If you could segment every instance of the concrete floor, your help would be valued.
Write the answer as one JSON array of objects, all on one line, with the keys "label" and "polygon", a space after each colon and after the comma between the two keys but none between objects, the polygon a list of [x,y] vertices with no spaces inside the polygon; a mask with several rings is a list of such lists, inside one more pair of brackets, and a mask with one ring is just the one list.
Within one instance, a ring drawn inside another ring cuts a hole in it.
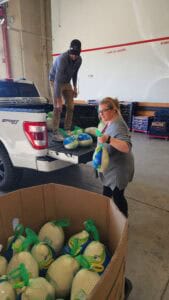
[{"label": "concrete floor", "polygon": [[[131,300],[169,300],[169,141],[154,139],[149,139],[147,135],[136,133],[132,133],[133,146],[133,150],[135,157],[135,176],[133,181],[128,187],[126,191],[129,207],[129,239],[126,272],[127,277],[130,278],[133,284],[133,289],[128,299]],[[99,180],[95,178],[93,170],[89,165],[73,165],[64,170],[64,169],[48,174],[29,171],[25,171],[20,187],[25,187],[44,183],[53,182],[74,186],[101,193],[102,189]]]},{"label": "concrete floor", "polygon": [[127,276],[133,281],[133,290],[129,298],[131,300],[165,300],[169,299],[169,141],[154,139],[149,139],[145,134],[133,134],[133,139],[135,159],[135,168],[136,168],[134,180],[128,187],[126,193],[129,205],[129,241],[127,267]]}]

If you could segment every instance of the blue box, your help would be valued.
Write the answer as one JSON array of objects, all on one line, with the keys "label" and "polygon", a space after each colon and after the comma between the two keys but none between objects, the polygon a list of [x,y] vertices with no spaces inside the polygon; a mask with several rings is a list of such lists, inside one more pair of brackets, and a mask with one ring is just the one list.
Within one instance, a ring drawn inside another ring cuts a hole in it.
[{"label": "blue box", "polygon": [[148,133],[151,123],[153,119],[153,117],[143,116],[133,116],[132,123],[132,130],[136,132]]}]

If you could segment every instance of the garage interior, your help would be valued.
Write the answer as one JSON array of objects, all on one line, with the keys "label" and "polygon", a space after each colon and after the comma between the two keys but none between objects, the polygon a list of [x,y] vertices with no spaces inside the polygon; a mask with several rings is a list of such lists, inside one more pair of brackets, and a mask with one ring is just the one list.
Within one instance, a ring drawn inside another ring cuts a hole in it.
[{"label": "garage interior", "polygon": [[[169,238],[169,186],[168,182],[169,174],[169,159],[168,142],[169,136],[164,135],[162,138],[153,138],[146,133],[131,131],[135,161],[135,173],[134,180],[128,186],[126,191],[129,207],[129,230],[128,251],[126,265],[126,277],[132,281],[133,288],[128,300],[165,300],[169,299]],[[48,79],[49,70],[53,60],[52,54],[56,52],[52,45],[54,37],[52,33],[51,4],[50,0],[12,0],[8,2],[0,1],[0,19],[2,24],[0,26],[0,59],[1,63],[0,74],[0,78],[26,78],[36,83],[41,94],[50,100],[51,98]],[[102,193],[101,183],[96,178],[90,163],[86,165],[74,165],[62,170],[48,174],[40,173],[29,170],[25,171],[24,176],[20,184],[20,188],[51,182],[74,186],[98,193]],[[137,107],[135,116],[154,117],[156,112],[160,109],[169,110],[169,103],[168,99],[164,100],[159,99],[155,102],[146,99],[140,103],[136,98]]]},{"label": "garage interior", "polygon": [[[128,299],[133,300],[137,299],[141,300],[157,299],[168,300],[169,296],[168,275],[168,265],[169,255],[168,251],[169,217],[169,210],[168,197],[169,191],[167,162],[169,158],[168,145],[168,141],[156,139],[149,139],[146,135],[139,133],[132,133],[133,150],[135,158],[135,165],[136,169],[134,179],[126,190],[126,195],[129,207],[129,230],[128,251],[126,265],[126,276],[132,281],[133,287],[132,291]],[[89,165],[80,164],[71,166],[64,169],[47,174],[42,172],[38,172],[26,170],[18,188],[24,188],[36,185],[50,183],[55,183],[73,186],[79,188],[98,193],[102,193],[102,189],[99,180],[95,178],[95,174],[92,167]],[[159,161],[159,155],[161,155],[160,164]],[[1,196],[4,193],[0,192]]]}]

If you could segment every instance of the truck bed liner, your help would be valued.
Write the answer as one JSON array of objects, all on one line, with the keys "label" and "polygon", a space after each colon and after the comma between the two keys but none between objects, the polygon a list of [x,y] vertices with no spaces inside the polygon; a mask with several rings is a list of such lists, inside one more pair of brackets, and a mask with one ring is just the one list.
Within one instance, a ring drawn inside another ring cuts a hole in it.
[{"label": "truck bed liner", "polygon": [[49,132],[48,135],[48,140],[49,138],[48,144],[49,142],[48,151],[48,155],[51,157],[61,160],[69,162],[76,164],[82,163],[86,163],[92,160],[93,155],[96,145],[95,141],[92,146],[86,147],[77,147],[76,149],[72,150],[65,149],[62,142],[52,141],[52,133]]}]

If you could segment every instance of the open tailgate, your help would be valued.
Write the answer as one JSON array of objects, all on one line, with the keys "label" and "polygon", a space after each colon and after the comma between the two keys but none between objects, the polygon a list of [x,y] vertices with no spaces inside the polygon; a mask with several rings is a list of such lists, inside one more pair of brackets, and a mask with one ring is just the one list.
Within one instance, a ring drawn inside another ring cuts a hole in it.
[{"label": "open tailgate", "polygon": [[49,133],[48,135],[49,141],[48,152],[48,156],[49,156],[56,159],[69,162],[74,164],[85,163],[86,163],[92,160],[93,155],[96,145],[95,141],[92,146],[86,147],[77,147],[76,149],[72,150],[65,149],[62,142],[60,142],[52,141],[52,134]]}]

